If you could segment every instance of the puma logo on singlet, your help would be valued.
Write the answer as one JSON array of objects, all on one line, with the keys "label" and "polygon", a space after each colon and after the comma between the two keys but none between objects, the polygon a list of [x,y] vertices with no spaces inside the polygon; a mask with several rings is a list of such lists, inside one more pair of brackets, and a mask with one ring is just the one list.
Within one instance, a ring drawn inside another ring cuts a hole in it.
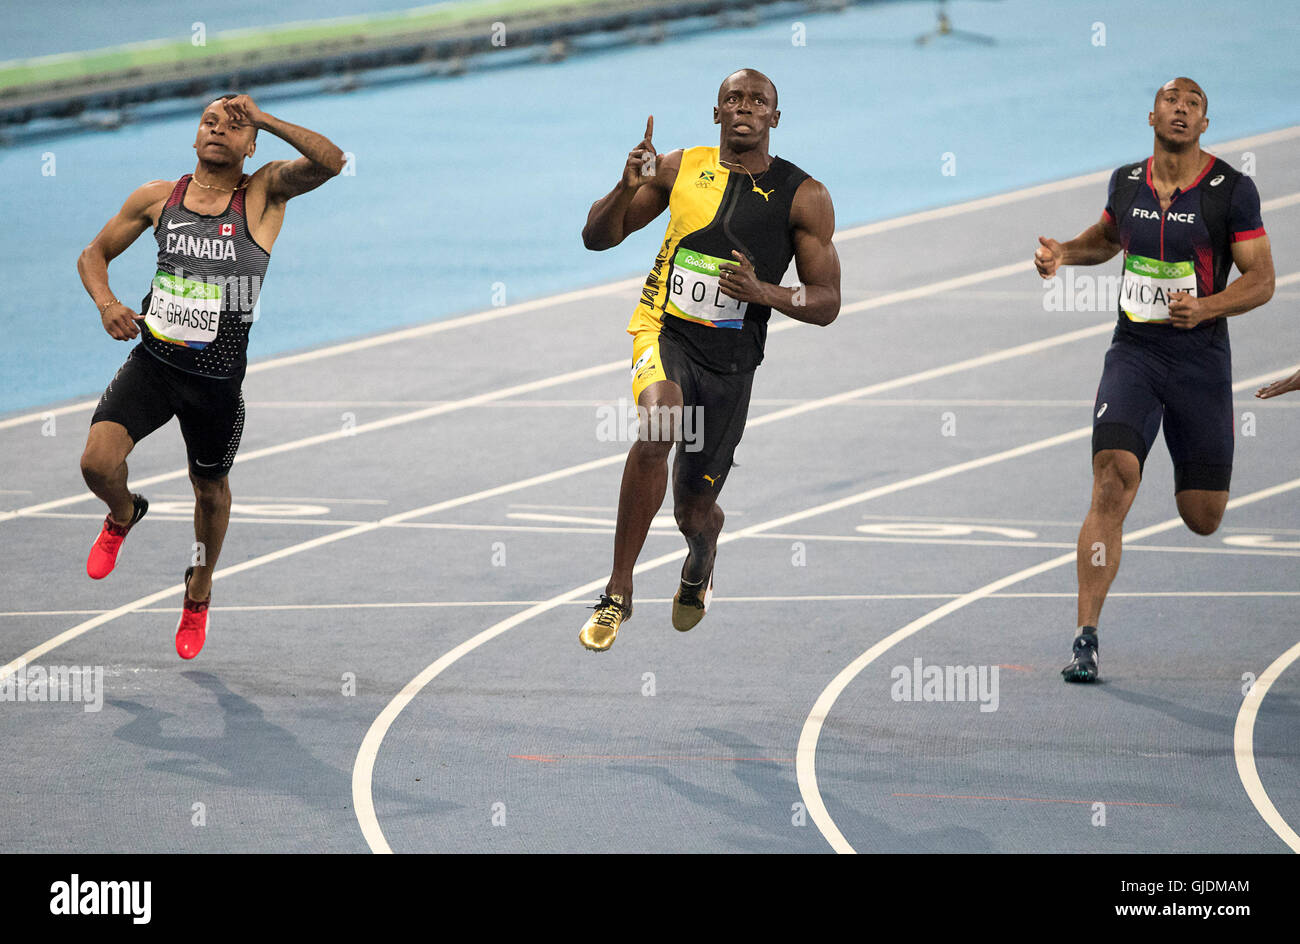
[{"label": "puma logo on singlet", "polygon": [[756,185],[752,188],[754,192],[758,193],[764,198],[765,202],[768,201],[769,196],[774,192],[774,188],[765,192],[756,186]]},{"label": "puma logo on singlet", "polygon": [[711,486],[716,486],[716,481],[715,477],[710,476],[704,473],[703,477],[709,482]]}]

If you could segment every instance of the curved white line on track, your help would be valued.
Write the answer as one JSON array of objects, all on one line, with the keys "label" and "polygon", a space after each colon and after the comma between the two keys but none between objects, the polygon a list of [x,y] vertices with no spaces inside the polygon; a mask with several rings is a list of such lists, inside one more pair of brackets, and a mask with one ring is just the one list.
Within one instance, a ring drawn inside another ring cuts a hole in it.
[{"label": "curved white line on track", "polygon": [[[368,729],[354,763],[352,783],[354,809],[361,829],[372,852],[392,853],[380,826],[373,806],[373,769],[382,741],[393,722],[414,697],[436,677],[466,654],[535,616],[602,588],[607,578],[601,577],[549,600],[541,602],[490,627],[455,647],[430,665],[399,691]],[[1092,428],[1088,426],[988,456],[950,466],[863,492],[720,536],[719,545],[898,491],[913,487],[1088,436]],[[683,549],[640,564],[634,570],[635,575],[685,557]],[[1271,372],[1241,381],[1234,385],[1234,389],[1245,389],[1278,372]],[[1229,508],[1273,494],[1275,489],[1229,502]],[[752,426],[787,415],[790,411],[782,411],[778,414],[768,414],[748,424]],[[825,821],[834,829],[818,793],[816,800]],[[876,385],[882,389],[903,383],[905,378]],[[1056,567],[1062,561],[1075,559],[1072,553],[1048,563]],[[1144,529],[1129,537],[1131,541],[1156,530]],[[840,400],[860,393],[851,392],[827,400]],[[1047,339],[1014,350],[1041,345],[1054,339]],[[1002,359],[1005,351],[983,356]],[[1182,519],[1174,519],[1164,525],[1175,526]],[[813,808],[804,794],[806,808]],[[998,588],[984,588],[991,594]],[[937,368],[927,374],[948,369]],[[959,598],[944,606],[961,602]],[[809,731],[805,722],[804,735]],[[815,792],[815,772],[812,777]],[[805,739],[801,736],[801,750]],[[1095,329],[1084,329],[1085,334]]]},{"label": "curved white line on track", "polygon": [[[809,814],[832,848],[839,853],[857,852],[840,831],[827,810],[819,789],[816,774],[816,750],[822,728],[839,695],[865,668],[894,646],[954,612],[1005,588],[1076,560],[1076,552],[1070,552],[991,582],[937,608],[890,634],[865,651],[842,670],[820,694],[804,723],[796,752],[796,775],[802,799]],[[1300,487],[1300,477],[1229,501],[1229,510],[1269,498]],[[1174,529],[1184,524],[1180,516],[1132,532],[1124,537],[1125,546],[1146,537]]]},{"label": "curved white line on track", "polygon": [[[611,455],[385,517],[377,521],[364,523],[283,548],[217,571],[213,577],[214,581],[321,546],[430,514],[626,461],[624,452]],[[881,382],[842,393],[804,402],[754,419],[748,425],[753,427],[840,403],[846,400],[960,372],[1045,350],[1112,330],[1112,323],[1108,322],[1054,336]],[[20,664],[30,662],[62,644],[106,623],[180,591],[184,587],[176,585],[94,617],[37,646],[0,668],[0,681],[15,672]],[[945,285],[953,280],[946,280],[934,285]],[[795,321],[779,327],[796,326]]]},{"label": "curved white line on track", "polygon": [[1260,706],[1272,685],[1300,656],[1300,643],[1297,643],[1271,663],[1256,681],[1250,693],[1244,699],[1238,714],[1234,731],[1234,750],[1238,774],[1246,793],[1257,811],[1267,824],[1293,852],[1300,853],[1300,835],[1285,821],[1268,796],[1257,771],[1254,754],[1254,725]]},{"label": "curved white line on track", "polygon": [[[401,690],[374,721],[362,742],[353,769],[353,802],[359,825],[372,851],[379,853],[392,853],[378,822],[373,803],[373,768],[382,741],[395,719],[417,694],[443,671],[480,646],[537,615],[604,587],[608,576],[602,576],[499,622],[455,647],[426,668]],[[1088,426],[975,459],[952,465],[874,488],[722,535],[718,542],[719,546],[792,523],[973,470],[1087,437],[1092,433]],[[635,575],[685,557],[686,550],[682,549],[644,562],[633,569]]]}]

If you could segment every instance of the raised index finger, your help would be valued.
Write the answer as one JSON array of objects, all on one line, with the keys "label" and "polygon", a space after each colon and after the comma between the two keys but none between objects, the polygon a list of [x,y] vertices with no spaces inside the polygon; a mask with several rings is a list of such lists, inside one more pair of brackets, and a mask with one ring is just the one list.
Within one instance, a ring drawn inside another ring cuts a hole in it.
[{"label": "raised index finger", "polygon": [[647,143],[651,140],[653,131],[653,117],[651,114],[648,118],[644,138]]}]

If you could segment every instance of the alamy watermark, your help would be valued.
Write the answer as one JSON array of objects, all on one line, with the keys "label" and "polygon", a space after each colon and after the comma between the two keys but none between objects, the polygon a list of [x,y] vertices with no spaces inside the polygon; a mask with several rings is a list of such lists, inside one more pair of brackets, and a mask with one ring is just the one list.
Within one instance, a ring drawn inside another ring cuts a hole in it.
[{"label": "alamy watermark", "polygon": [[963,666],[943,665],[924,665],[921,658],[917,656],[911,666],[903,665],[895,666],[891,671],[891,697],[894,701],[959,702],[979,701],[981,712],[995,712],[999,704],[999,667],[995,665]]},{"label": "alamy watermark", "polygon": [[1088,273],[1076,273],[1072,267],[1066,267],[1063,272],[1043,282],[1043,310],[1050,312],[1082,312],[1089,313],[1112,312],[1116,310],[1120,302],[1123,283],[1122,275],[1095,275]]},{"label": "alamy watermark", "polygon": [[103,705],[103,666],[30,666],[20,659],[14,672],[0,681],[0,702],[59,702],[82,703],[84,712],[99,712]]},{"label": "alamy watermark", "polygon": [[703,449],[704,410],[702,406],[657,406],[648,408],[639,404],[633,405],[624,397],[616,403],[598,406],[596,413],[597,418],[596,435],[599,442],[632,442],[638,439],[659,442],[681,441],[686,452],[697,452]]}]

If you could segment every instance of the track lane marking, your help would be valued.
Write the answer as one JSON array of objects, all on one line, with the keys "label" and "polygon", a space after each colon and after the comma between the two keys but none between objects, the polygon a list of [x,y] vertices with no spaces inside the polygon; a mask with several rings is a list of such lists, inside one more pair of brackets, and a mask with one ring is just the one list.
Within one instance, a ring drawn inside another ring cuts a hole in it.
[{"label": "track lane marking", "polygon": [[[612,465],[626,461],[626,452],[614,454],[392,515],[317,537],[218,570],[213,576],[214,581],[291,556],[345,539],[416,518]],[[841,402],[848,396],[860,396],[976,368],[1045,350],[1112,330],[1112,323],[1108,321],[1088,328],[1072,331],[859,388],[845,393],[832,395],[759,417],[747,424],[753,427]],[[30,663],[60,645],[106,623],[182,591],[183,582],[103,613],[67,630],[37,646],[0,668],[0,681],[14,673],[20,664]]]},{"label": "track lane marking", "polygon": [[[829,683],[816,700],[801,730],[796,753],[796,775],[801,796],[811,819],[835,852],[852,854],[857,851],[843,835],[828,812],[819,789],[816,773],[816,750],[825,721],[839,696],[869,665],[896,645],[954,612],[1008,587],[1076,560],[1076,553],[1072,551],[1000,578],[946,603],[884,637],[851,662]],[[1300,487],[1300,477],[1228,501],[1228,510],[1251,504]],[[1140,529],[1124,536],[1124,546],[1149,536],[1177,528],[1183,524],[1180,516]]]},{"label": "track lane marking", "polygon": [[[312,446],[352,438],[358,435],[469,408],[520,394],[599,376],[628,368],[628,360],[622,359],[610,362],[419,409],[397,414],[350,428],[337,430],[242,453],[236,456],[235,464]],[[988,269],[910,289],[902,290],[841,307],[841,314],[849,314],[947,291],[1032,268],[1032,262],[1022,262]],[[96,499],[92,492],[84,491],[73,496],[47,501],[0,513],[0,523],[33,513]],[[161,482],[187,478],[188,467],[132,481],[128,486],[133,490]],[[768,335],[801,327],[800,322],[788,320],[769,327]],[[789,415],[819,407],[821,400],[812,400],[791,408]],[[1096,334],[1103,333],[1111,324],[1107,323],[1083,330]],[[1085,334],[1071,332],[1056,338],[1064,338],[1063,344]],[[858,396],[878,385],[857,389]],[[918,381],[927,378],[918,373]]]},{"label": "track lane marking", "polygon": [[[401,712],[430,682],[465,655],[500,635],[538,615],[603,588],[607,580],[606,575],[531,607],[491,626],[461,643],[428,666],[397,693],[371,725],[360,746],[353,768],[353,808],[364,837],[374,853],[392,853],[376,815],[373,802],[373,769],[383,738]],[[971,470],[1080,439],[1092,432],[1088,426],[976,459],[959,463],[874,488],[722,535],[718,540],[719,546],[790,523],[847,507],[885,495],[937,481]],[[681,549],[638,564],[633,574],[640,574],[686,557],[686,549]]]},{"label": "track lane marking", "polygon": [[1254,755],[1254,728],[1256,719],[1264,698],[1273,684],[1300,656],[1300,642],[1283,653],[1266,668],[1253,685],[1250,694],[1246,695],[1239,710],[1234,728],[1234,754],[1239,778],[1249,799],[1265,822],[1293,852],[1300,853],[1300,835],[1286,822],[1270,799],[1259,776]]}]

